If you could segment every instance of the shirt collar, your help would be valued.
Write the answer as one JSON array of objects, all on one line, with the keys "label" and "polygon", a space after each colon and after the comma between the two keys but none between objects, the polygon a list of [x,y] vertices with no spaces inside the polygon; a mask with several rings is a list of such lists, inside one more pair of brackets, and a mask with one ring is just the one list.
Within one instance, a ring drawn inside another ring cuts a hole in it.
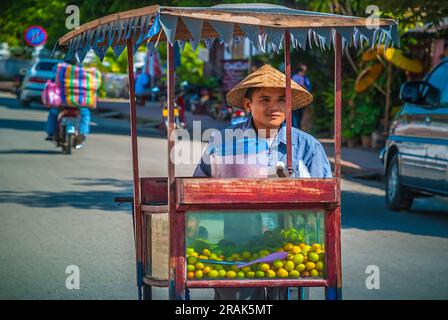
[{"label": "shirt collar", "polygon": [[[276,141],[278,138],[278,141],[286,145],[286,121],[284,121],[281,125],[278,131],[278,133],[276,137]],[[249,129],[253,129],[255,130],[253,123],[252,115],[250,114],[249,113],[248,120],[244,123],[243,128],[245,130]]]}]

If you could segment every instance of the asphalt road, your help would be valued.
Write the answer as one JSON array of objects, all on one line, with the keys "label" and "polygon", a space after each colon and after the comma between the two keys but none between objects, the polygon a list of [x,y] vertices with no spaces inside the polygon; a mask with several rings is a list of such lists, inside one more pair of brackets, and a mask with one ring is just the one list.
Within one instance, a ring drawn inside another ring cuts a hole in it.
[{"label": "asphalt road", "polygon": [[[63,155],[49,142],[44,141],[44,127],[47,113],[42,107],[35,105],[28,109],[22,109],[12,97],[0,93],[0,299],[136,299],[133,231],[129,205],[118,207],[113,201],[114,196],[127,195],[132,193],[129,127],[125,121],[94,117],[91,134],[84,148],[76,151],[70,156]],[[383,186],[378,182],[343,179],[342,208],[343,299],[448,299],[448,274],[445,269],[448,262],[448,203],[445,199],[417,200],[411,212],[390,212],[385,208]],[[140,147],[140,165],[143,176],[166,176],[166,141],[149,130],[141,130]],[[80,290],[66,289],[66,267],[74,264],[80,269]],[[368,290],[365,285],[368,265],[377,265],[380,271],[380,289]],[[192,298],[210,298],[210,291],[193,291]],[[193,165],[179,168],[179,176],[192,174]],[[323,292],[320,288],[311,291],[311,298],[322,298]],[[166,298],[166,290],[162,289],[155,291],[156,298]]]}]

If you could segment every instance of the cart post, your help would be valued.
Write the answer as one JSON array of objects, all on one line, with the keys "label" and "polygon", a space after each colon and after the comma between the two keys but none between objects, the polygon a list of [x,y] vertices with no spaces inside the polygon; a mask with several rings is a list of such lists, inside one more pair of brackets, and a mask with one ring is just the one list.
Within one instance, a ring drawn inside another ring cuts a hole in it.
[{"label": "cart post", "polygon": [[286,92],[285,99],[287,109],[286,114],[286,131],[287,153],[287,167],[290,176],[292,173],[292,158],[291,137],[292,115],[292,104],[291,81],[291,72],[290,49],[290,33],[287,31],[285,31],[284,36],[284,41],[285,47],[284,51],[285,75],[286,81],[285,88]]},{"label": "cart post", "polygon": [[341,149],[341,65],[342,55],[341,34],[335,31],[335,37],[334,48],[335,52],[334,69],[334,90],[335,97],[334,104],[334,140],[335,156],[334,175],[337,180],[336,191],[337,206],[329,212],[326,219],[327,240],[327,247],[328,279],[328,285],[326,289],[326,300],[338,300],[342,299],[342,277],[341,254],[341,248],[340,244],[341,238],[341,210],[340,206],[341,184],[341,167],[340,163]]},{"label": "cart post", "polygon": [[130,102],[131,141],[133,172],[133,212],[135,215],[135,244],[136,248],[137,272],[138,299],[142,300],[143,273],[142,226],[142,219],[140,203],[140,193],[139,172],[138,153],[136,116],[135,93],[134,79],[133,62],[133,51],[132,36],[127,41],[128,65],[129,90]]},{"label": "cart post", "polygon": [[167,41],[167,96],[168,118],[167,134],[168,140],[167,157],[168,155],[168,193],[170,240],[169,249],[169,299],[184,300],[186,274],[185,273],[185,258],[184,254],[185,250],[184,246],[185,238],[185,212],[176,212],[176,197],[175,174],[175,166],[174,159],[171,159],[171,154],[174,148],[174,111],[175,89],[174,47],[172,44]]}]

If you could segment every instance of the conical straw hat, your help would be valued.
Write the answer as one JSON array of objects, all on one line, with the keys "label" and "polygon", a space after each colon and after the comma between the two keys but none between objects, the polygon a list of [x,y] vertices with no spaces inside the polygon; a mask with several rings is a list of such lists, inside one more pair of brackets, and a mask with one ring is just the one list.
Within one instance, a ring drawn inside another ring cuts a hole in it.
[{"label": "conical straw hat", "polygon": [[[248,88],[256,87],[285,88],[286,82],[286,78],[285,74],[268,65],[264,65],[248,76],[227,93],[226,97],[227,101],[232,107],[243,108],[243,100]],[[304,107],[310,104],[313,100],[313,96],[304,88],[291,79],[292,101],[292,110]]]}]

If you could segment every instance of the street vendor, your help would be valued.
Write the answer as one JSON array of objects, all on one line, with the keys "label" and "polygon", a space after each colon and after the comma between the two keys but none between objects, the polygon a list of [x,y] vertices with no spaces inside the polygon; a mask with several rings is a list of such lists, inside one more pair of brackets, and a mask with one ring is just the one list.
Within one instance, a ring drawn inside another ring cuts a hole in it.
[{"label": "street vendor", "polygon": [[[258,139],[265,139],[268,148],[267,153],[269,160],[267,164],[271,168],[270,172],[279,172],[274,169],[280,163],[285,164],[287,155],[286,144],[286,116],[287,108],[285,100],[285,74],[268,65],[264,65],[248,76],[226,94],[227,102],[234,107],[243,108],[250,115],[247,121],[230,127],[220,132],[221,137],[217,138],[218,130],[211,136],[206,149],[194,173],[194,177],[213,177],[210,162],[210,150],[215,150],[216,146],[224,141],[225,131],[239,129],[245,132],[249,130],[255,131]],[[312,136],[292,126],[291,138],[292,154],[292,174],[288,177],[295,178],[332,178],[330,164],[321,143]],[[249,288],[243,289],[221,288],[215,290],[215,299],[223,299],[227,300],[240,299],[287,299],[287,290],[279,288]],[[312,95],[304,88],[291,79],[292,101],[292,110],[305,107],[311,103],[313,99]],[[241,233],[248,233],[241,229],[253,225],[252,221],[240,221],[231,222],[233,228],[239,228]],[[273,221],[266,220],[256,224],[262,227],[260,233],[272,227]],[[229,224],[227,220],[223,224]],[[228,225],[224,229],[230,229]]]},{"label": "street vendor", "polygon": [[[286,128],[285,75],[269,65],[265,65],[248,76],[226,94],[227,102],[234,107],[245,109],[249,116],[247,121],[234,125],[211,136],[206,150],[213,150],[215,145],[224,141],[225,131],[239,129],[243,131],[252,130],[262,139],[266,140],[269,148],[268,153],[269,157],[279,160],[275,162],[269,161],[268,165],[275,167],[279,162],[287,163],[286,158]],[[331,169],[328,159],[320,142],[312,136],[296,128],[292,128],[291,136],[292,154],[292,178],[331,178]],[[291,79],[292,101],[292,110],[303,108],[312,102],[313,96],[306,90]],[[195,171],[194,176],[212,176],[210,162],[210,154],[206,151]],[[221,134],[220,138],[216,140],[216,134]]]}]

